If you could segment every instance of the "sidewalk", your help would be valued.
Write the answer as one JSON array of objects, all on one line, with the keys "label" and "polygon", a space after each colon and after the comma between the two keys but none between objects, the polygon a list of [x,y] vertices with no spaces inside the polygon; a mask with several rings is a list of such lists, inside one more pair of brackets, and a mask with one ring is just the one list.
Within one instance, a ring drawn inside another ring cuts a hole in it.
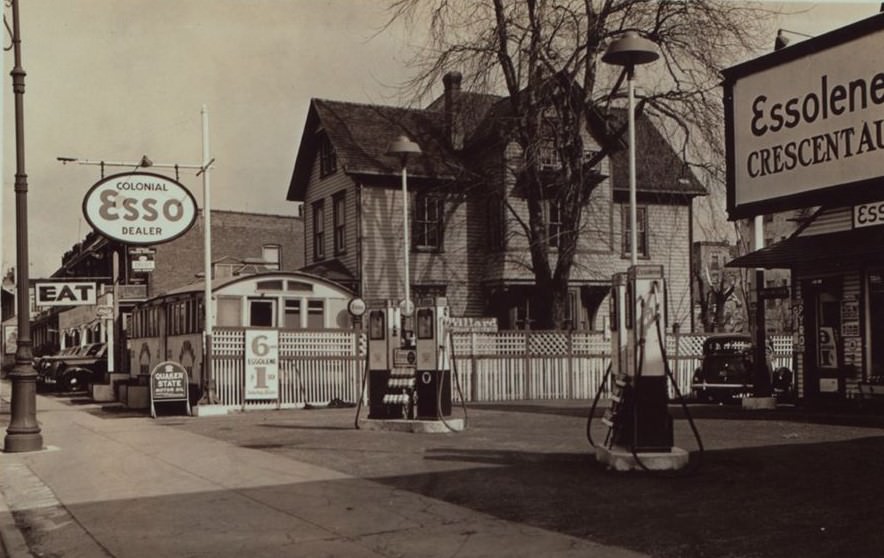
[{"label": "sidewalk", "polygon": [[[105,556],[126,557],[193,556],[338,556],[342,557],[399,556],[564,556],[633,557],[641,554],[493,517],[481,512],[264,451],[242,447],[169,426],[199,419],[186,417],[106,419],[90,413],[97,405],[68,405],[48,397],[38,396],[38,410],[46,451],[0,455],[0,531],[8,556],[62,555],[67,558]],[[11,513],[25,527],[24,532],[12,528]],[[9,415],[3,415],[4,434]],[[1,393],[9,394],[7,383]]]}]

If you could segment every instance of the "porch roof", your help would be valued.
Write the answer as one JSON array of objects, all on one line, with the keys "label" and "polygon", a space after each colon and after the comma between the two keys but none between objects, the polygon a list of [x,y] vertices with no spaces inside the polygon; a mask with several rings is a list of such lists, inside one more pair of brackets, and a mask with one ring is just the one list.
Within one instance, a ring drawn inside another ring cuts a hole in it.
[{"label": "porch roof", "polygon": [[866,262],[871,260],[884,261],[884,226],[856,229],[828,234],[793,237],[736,258],[727,263],[725,267],[740,267],[774,269],[786,269],[816,265],[838,265],[851,263]]}]

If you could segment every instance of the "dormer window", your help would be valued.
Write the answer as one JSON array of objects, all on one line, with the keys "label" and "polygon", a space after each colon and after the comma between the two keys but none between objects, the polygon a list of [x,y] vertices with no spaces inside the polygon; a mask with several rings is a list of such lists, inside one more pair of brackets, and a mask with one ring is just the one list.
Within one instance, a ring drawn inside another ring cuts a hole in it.
[{"label": "dormer window", "polygon": [[327,135],[323,133],[320,137],[319,144],[320,170],[320,176],[324,177],[334,173],[337,171],[337,163],[336,152]]}]

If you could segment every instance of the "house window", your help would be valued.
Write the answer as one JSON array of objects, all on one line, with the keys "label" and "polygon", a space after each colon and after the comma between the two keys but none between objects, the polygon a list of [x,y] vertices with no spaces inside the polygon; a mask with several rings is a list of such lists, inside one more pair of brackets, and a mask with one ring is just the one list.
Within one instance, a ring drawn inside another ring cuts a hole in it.
[{"label": "house window", "polygon": [[414,249],[431,251],[441,249],[442,239],[442,214],[443,202],[439,197],[424,195],[416,197],[416,206],[414,214],[414,226],[413,243]]},{"label": "house window", "polygon": [[265,268],[269,270],[280,270],[280,261],[281,247],[277,244],[267,244],[262,247],[262,259],[263,259]]},{"label": "house window", "polygon": [[559,157],[554,145],[551,143],[543,144],[539,149],[539,165],[541,169],[556,169],[560,167]]},{"label": "house window", "polygon": [[322,199],[313,204],[313,241],[314,260],[321,260],[325,258],[324,247],[324,203]]},{"label": "house window", "polygon": [[336,256],[345,252],[345,207],[346,193],[342,191],[334,195],[333,200],[333,216],[334,238],[334,252]]},{"label": "house window", "polygon": [[325,177],[337,171],[337,165],[336,152],[327,135],[322,134],[319,145],[320,163],[320,176]]},{"label": "house window", "polygon": [[445,297],[447,293],[447,285],[414,285],[412,288],[412,298],[419,303],[426,299],[432,298]]},{"label": "house window", "polygon": [[[637,256],[647,258],[649,253],[648,250],[648,235],[647,206],[636,206],[637,233],[637,243],[638,245]],[[630,245],[631,238],[630,229],[630,216],[629,205],[621,204],[622,240],[622,253],[623,257],[627,257],[631,254]]]},{"label": "house window", "polygon": [[720,270],[721,266],[720,265],[720,258],[719,254],[712,254],[710,257],[710,269],[713,270]]},{"label": "house window", "polygon": [[562,225],[561,208],[560,202],[553,200],[549,200],[546,205],[547,219],[548,243],[550,247],[559,248],[561,241],[561,236],[563,229]]},{"label": "house window", "polygon": [[495,195],[488,200],[487,215],[489,250],[500,250],[504,248],[505,230],[505,206],[500,196]]}]

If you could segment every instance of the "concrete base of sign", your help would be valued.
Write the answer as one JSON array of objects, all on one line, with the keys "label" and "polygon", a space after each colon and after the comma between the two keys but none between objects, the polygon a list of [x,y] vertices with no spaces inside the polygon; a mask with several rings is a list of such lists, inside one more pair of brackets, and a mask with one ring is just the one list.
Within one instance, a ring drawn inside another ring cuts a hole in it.
[{"label": "concrete base of sign", "polygon": [[367,430],[416,433],[436,433],[459,432],[465,429],[464,420],[460,418],[451,418],[444,421],[440,420],[417,420],[395,419],[359,419],[359,428]]},{"label": "concrete base of sign", "polygon": [[124,373],[114,373],[112,372],[108,374],[108,380],[106,384],[92,384],[90,387],[91,397],[96,402],[111,402],[119,400],[118,387],[117,383],[129,379],[129,375]]},{"label": "concrete base of sign", "polygon": [[129,409],[146,409],[150,407],[150,400],[149,387],[140,385],[132,385],[128,386],[124,386],[124,402]]},{"label": "concrete base of sign", "polygon": [[193,416],[199,417],[216,416],[224,416],[228,415],[228,408],[222,405],[200,404],[192,408]]},{"label": "concrete base of sign", "polygon": [[111,402],[116,401],[116,395],[114,391],[113,384],[90,384],[90,395],[92,400],[96,402]]},{"label": "concrete base of sign", "polygon": [[638,460],[631,450],[619,447],[607,448],[598,445],[595,449],[597,461],[604,464],[610,469],[617,471],[632,471],[636,470],[665,471],[679,470],[687,466],[689,462],[689,453],[684,449],[673,447],[670,452],[637,452]]},{"label": "concrete base of sign", "polygon": [[748,397],[742,399],[742,408],[745,410],[768,410],[776,408],[776,397]]}]

